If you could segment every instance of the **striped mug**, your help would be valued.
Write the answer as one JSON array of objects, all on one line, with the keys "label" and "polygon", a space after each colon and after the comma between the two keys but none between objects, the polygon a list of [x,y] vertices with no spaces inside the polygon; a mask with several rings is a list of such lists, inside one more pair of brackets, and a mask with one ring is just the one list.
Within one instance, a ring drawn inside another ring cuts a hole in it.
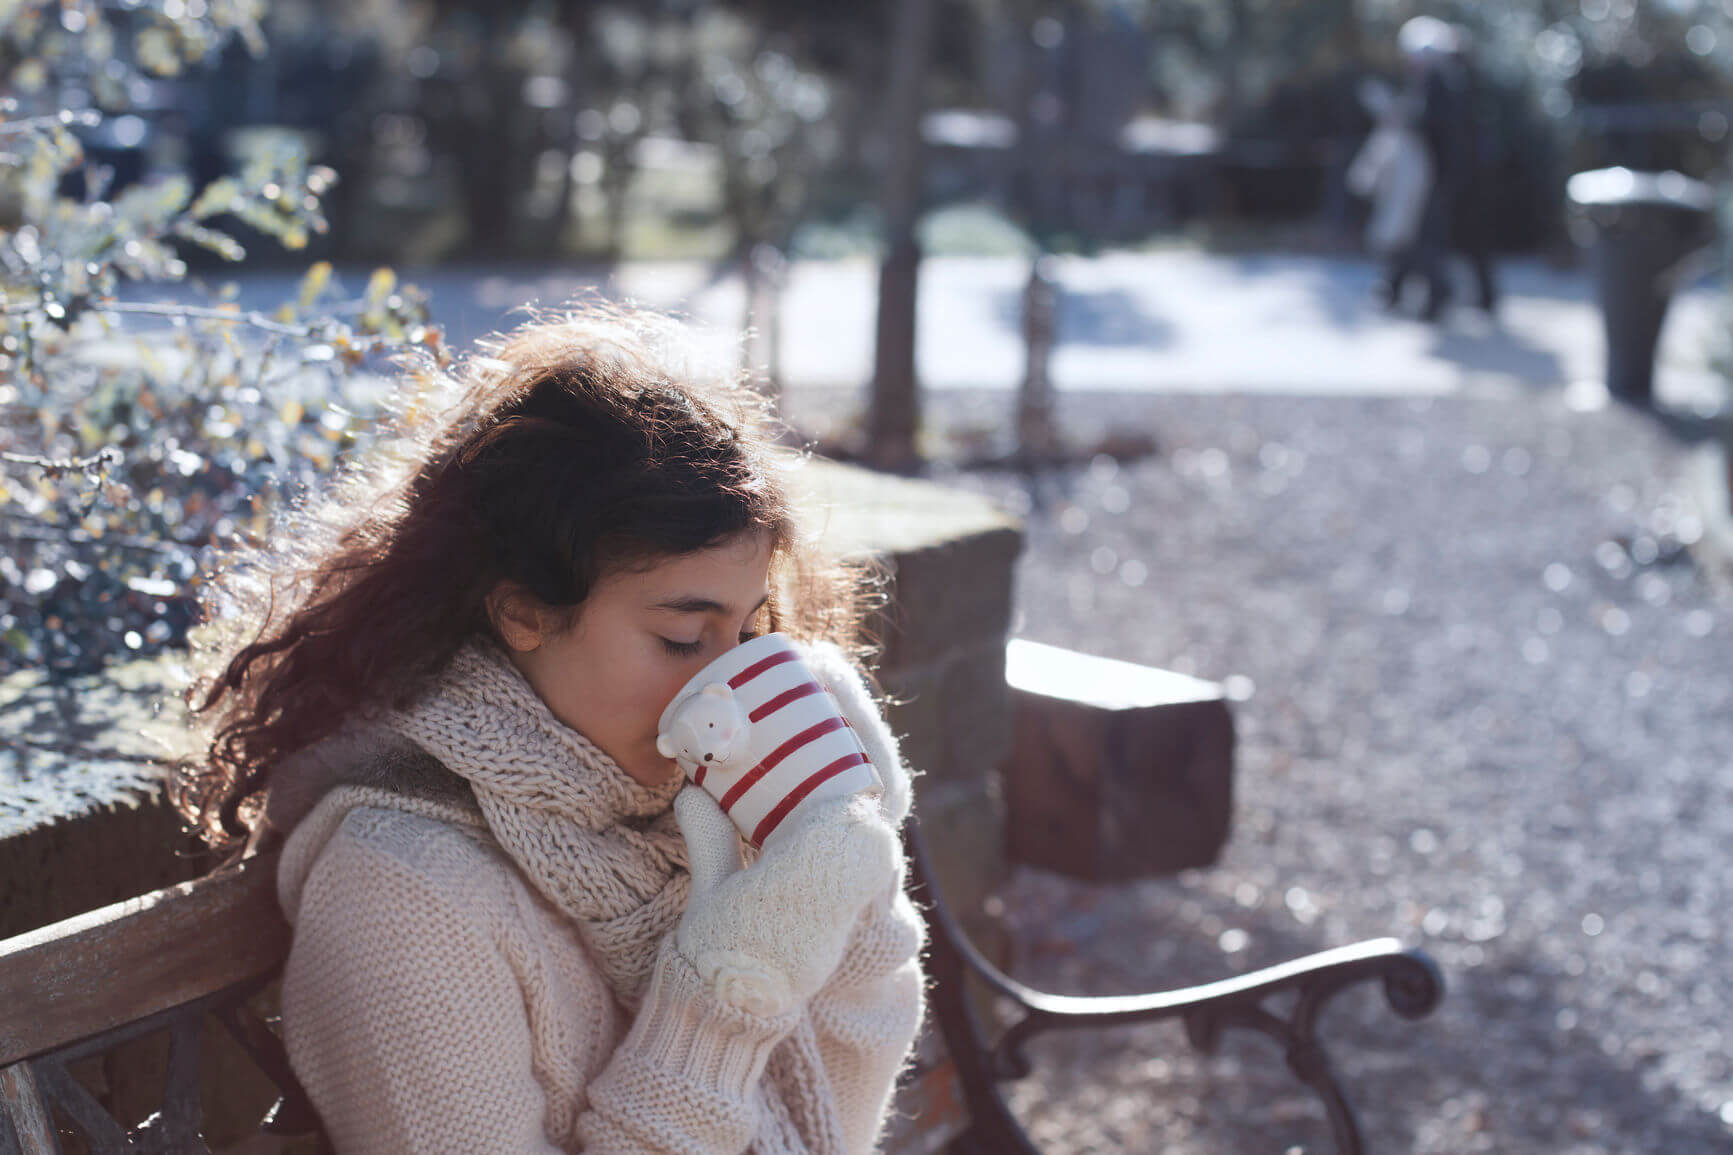
[{"label": "striped mug", "polygon": [[689,779],[716,799],[746,839],[758,847],[795,814],[820,800],[883,788],[861,742],[835,700],[803,660],[790,637],[771,632],[740,644],[704,667],[675,696],[659,718],[657,746],[662,755],[676,760]]}]

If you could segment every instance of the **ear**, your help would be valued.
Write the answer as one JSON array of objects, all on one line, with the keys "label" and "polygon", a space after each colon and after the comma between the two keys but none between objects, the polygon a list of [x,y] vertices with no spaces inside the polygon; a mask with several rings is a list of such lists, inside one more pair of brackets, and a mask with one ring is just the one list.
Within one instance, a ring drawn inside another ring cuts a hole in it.
[{"label": "ear", "polygon": [[502,641],[513,651],[524,653],[534,651],[543,642],[546,624],[544,613],[536,598],[520,583],[502,580],[486,596],[485,603],[488,615]]},{"label": "ear", "polygon": [[677,757],[680,752],[680,746],[668,735],[659,733],[656,744],[659,753],[664,757],[672,759]]},{"label": "ear", "polygon": [[731,687],[725,683],[716,682],[706,685],[701,692],[704,695],[731,701],[733,697],[733,692]]}]

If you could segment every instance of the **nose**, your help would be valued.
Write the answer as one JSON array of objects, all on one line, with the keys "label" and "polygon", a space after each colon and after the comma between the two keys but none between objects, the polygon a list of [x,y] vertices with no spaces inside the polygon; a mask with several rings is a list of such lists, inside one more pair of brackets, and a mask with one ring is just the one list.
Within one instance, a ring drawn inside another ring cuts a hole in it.
[{"label": "nose", "polygon": [[710,753],[705,753],[703,757],[705,762],[710,762],[714,756]]}]

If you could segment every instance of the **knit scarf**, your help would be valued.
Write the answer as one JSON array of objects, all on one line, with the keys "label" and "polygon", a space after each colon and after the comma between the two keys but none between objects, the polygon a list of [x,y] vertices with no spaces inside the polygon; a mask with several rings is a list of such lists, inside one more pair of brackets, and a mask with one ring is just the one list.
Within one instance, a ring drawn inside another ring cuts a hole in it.
[{"label": "knit scarf", "polygon": [[[508,659],[488,641],[473,641],[459,651],[427,693],[383,719],[387,727],[410,740],[469,783],[493,836],[536,890],[569,918],[619,1003],[635,1013],[644,998],[660,946],[680,919],[691,891],[685,843],[673,816],[672,801],[684,782],[679,774],[656,786],[641,785],[596,745],[555,717]],[[807,1152],[841,1152],[835,1124],[822,1109],[824,1078],[810,1021],[805,1019],[773,1052],[765,1074],[780,1120],[766,1122],[777,1137],[765,1135],[760,1150],[786,1150],[790,1123]]]}]

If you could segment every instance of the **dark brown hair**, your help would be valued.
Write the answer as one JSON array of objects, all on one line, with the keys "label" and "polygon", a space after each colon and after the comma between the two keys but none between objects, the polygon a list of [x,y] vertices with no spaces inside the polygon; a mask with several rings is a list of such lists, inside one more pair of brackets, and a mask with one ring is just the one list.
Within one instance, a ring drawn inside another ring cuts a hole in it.
[{"label": "dark brown hair", "polygon": [[329,735],[355,714],[408,703],[471,636],[493,631],[484,598],[502,580],[519,583],[543,604],[568,611],[568,625],[600,577],[713,546],[746,531],[767,533],[774,551],[768,628],[856,647],[867,574],[814,556],[804,545],[779,476],[787,463],[763,400],[739,379],[707,379],[682,361],[689,335],[670,317],[616,306],[589,305],[533,319],[450,372],[422,363],[407,373],[376,441],[322,496],[285,516],[268,545],[230,554],[206,588],[203,625],[194,634],[194,679],[185,696],[202,731],[203,757],[171,767],[169,794],[180,812],[215,849],[233,849],[253,827],[271,766],[284,756]]}]

